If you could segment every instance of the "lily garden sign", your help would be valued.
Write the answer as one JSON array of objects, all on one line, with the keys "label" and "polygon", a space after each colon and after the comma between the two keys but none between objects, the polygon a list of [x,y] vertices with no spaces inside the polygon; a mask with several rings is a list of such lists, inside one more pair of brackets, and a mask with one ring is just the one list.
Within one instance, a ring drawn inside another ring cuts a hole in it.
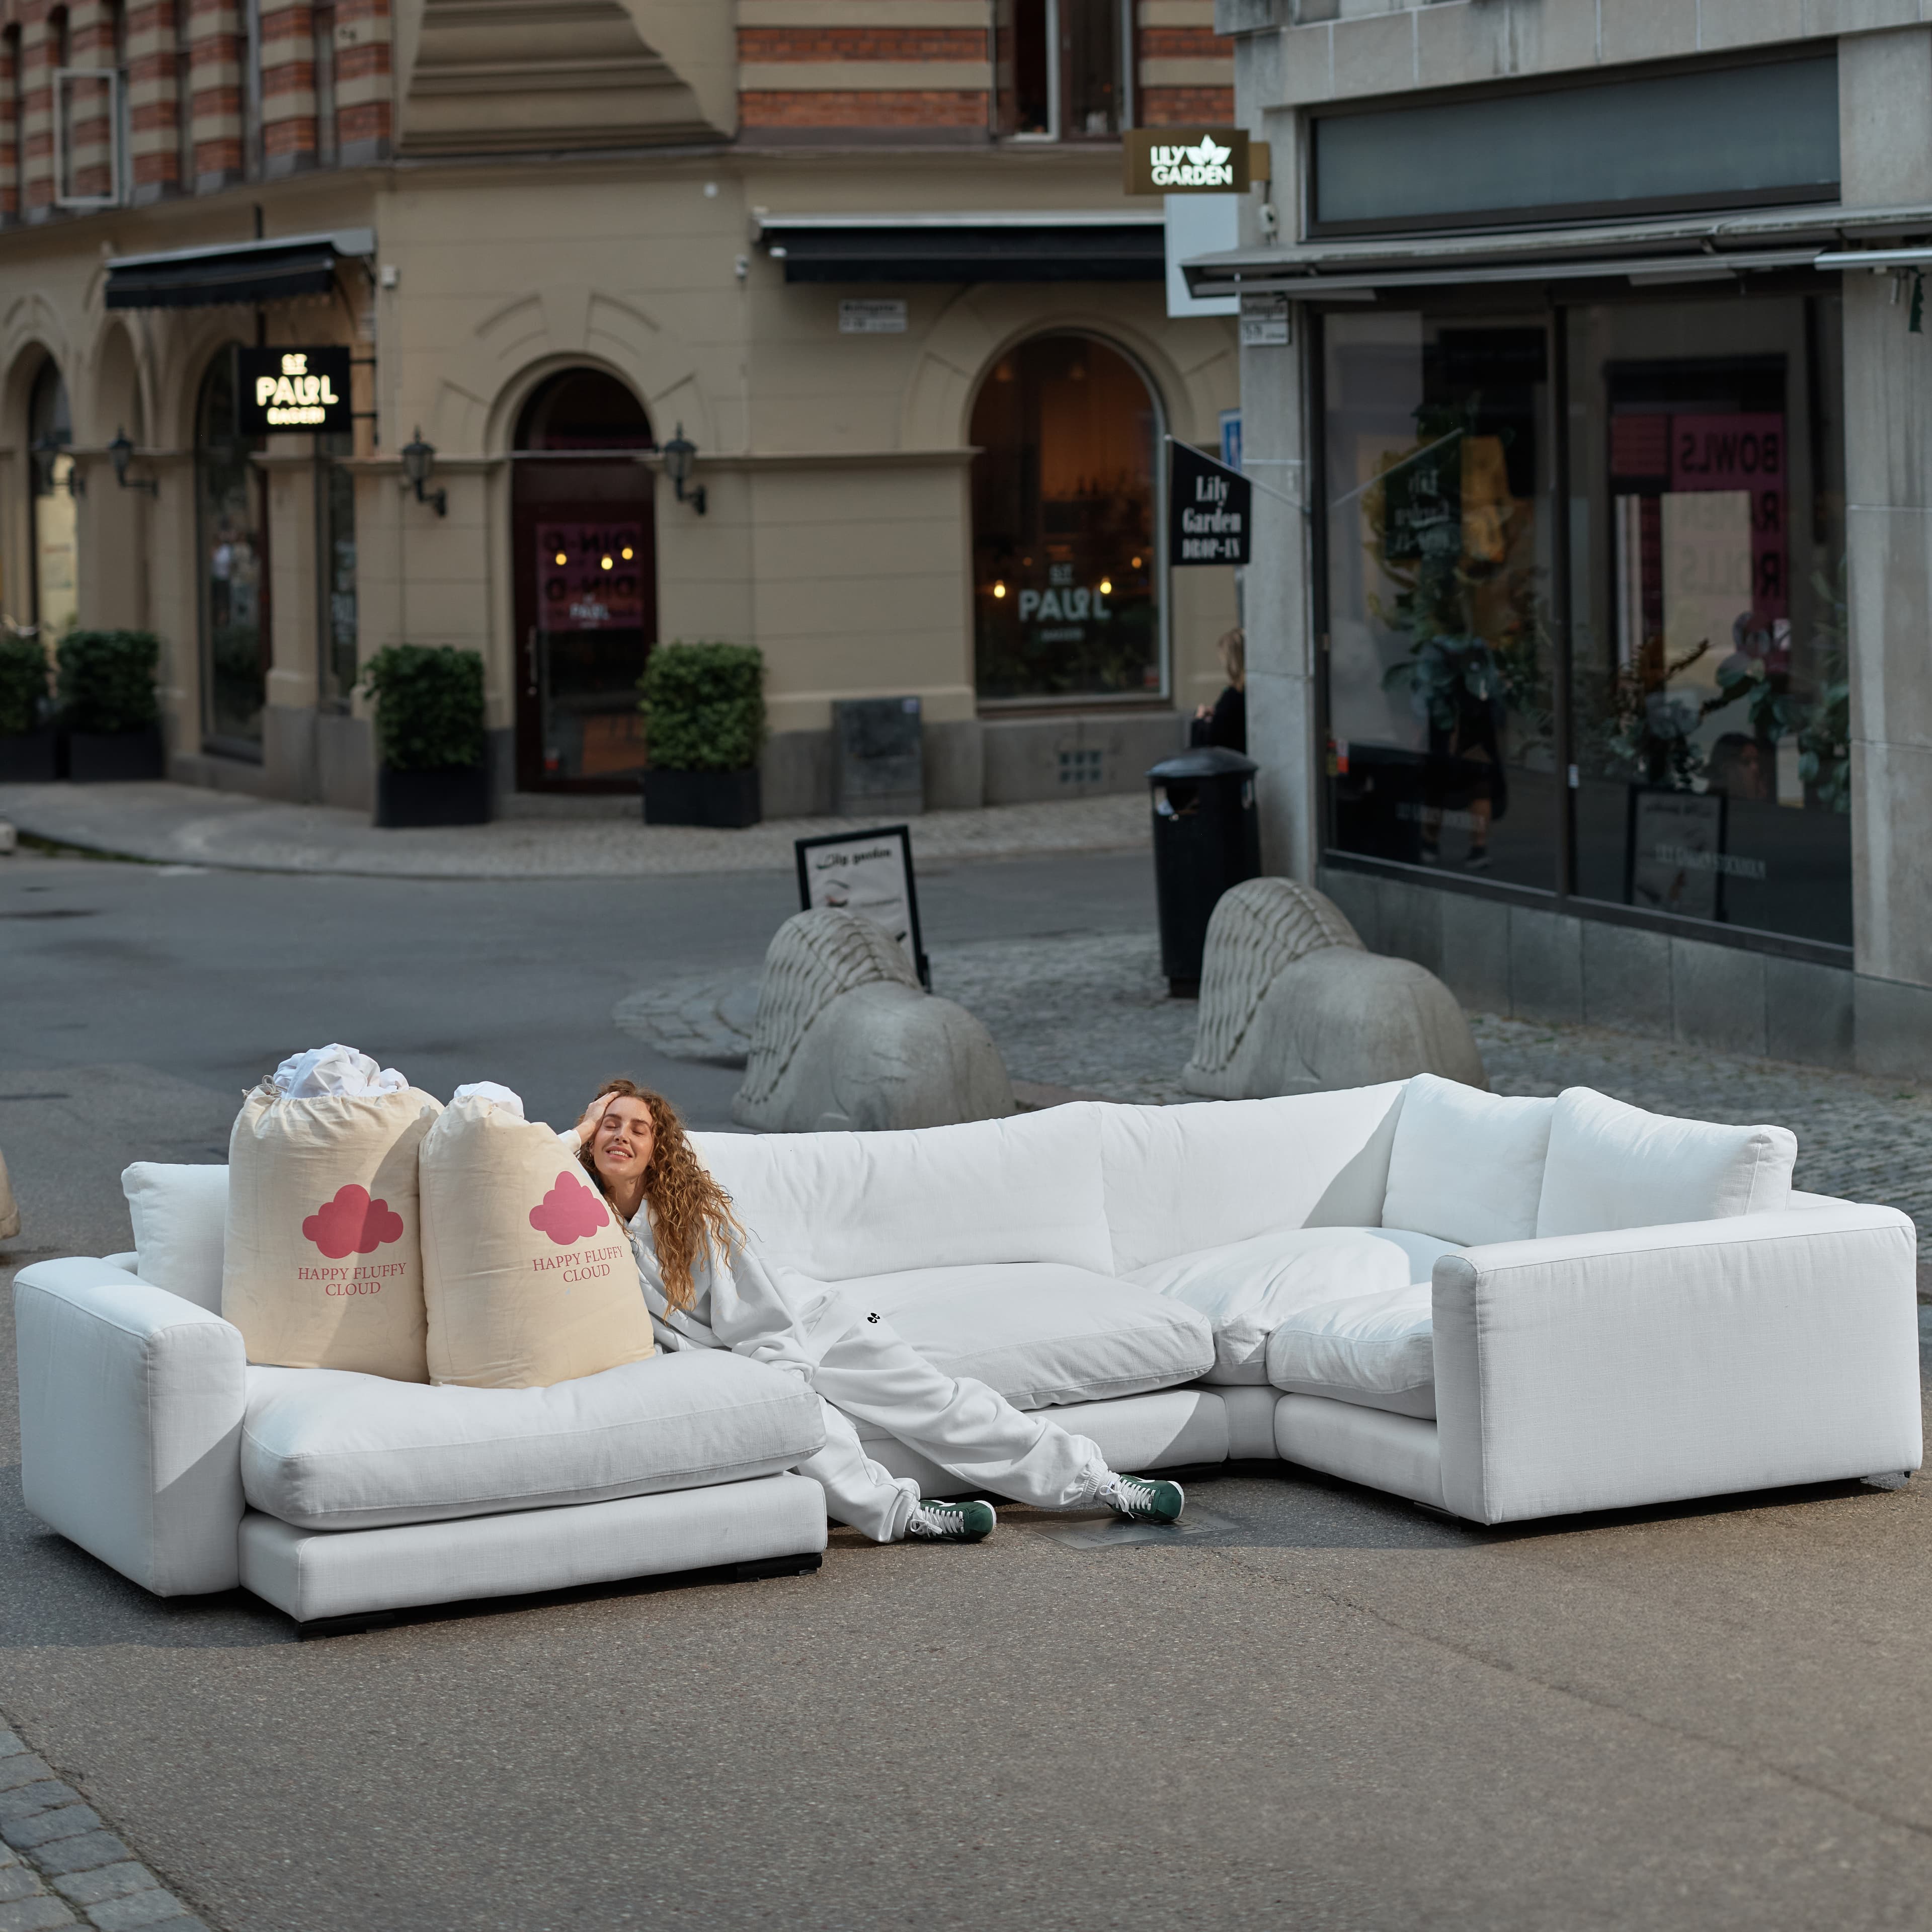
[{"label": "lily garden sign", "polygon": [[1269,166],[1268,144],[1251,142],[1245,130],[1224,126],[1131,129],[1123,136],[1126,193],[1133,195],[1246,193],[1253,179],[1266,178]]}]

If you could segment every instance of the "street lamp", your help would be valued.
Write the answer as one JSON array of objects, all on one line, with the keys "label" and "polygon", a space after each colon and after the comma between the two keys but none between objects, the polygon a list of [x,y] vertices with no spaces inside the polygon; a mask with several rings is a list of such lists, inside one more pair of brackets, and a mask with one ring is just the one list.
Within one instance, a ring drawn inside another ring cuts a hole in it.
[{"label": "street lamp", "polygon": [[704,485],[698,485],[687,492],[686,486],[694,470],[697,452],[695,446],[685,436],[680,421],[673,437],[663,446],[662,454],[665,472],[673,482],[676,500],[681,503],[688,502],[699,516],[705,514],[706,508],[706,493]]},{"label": "street lamp", "polygon": [[135,448],[122,426],[118,428],[116,436],[108,446],[108,452],[117,484],[121,487],[158,496],[158,482],[153,479],[130,479],[128,472]]},{"label": "street lamp", "polygon": [[402,448],[400,457],[405,487],[412,487],[416,501],[430,505],[440,518],[447,514],[446,490],[440,488],[431,493],[425,489],[433,471],[436,450],[422,438],[419,425],[412,441]]}]

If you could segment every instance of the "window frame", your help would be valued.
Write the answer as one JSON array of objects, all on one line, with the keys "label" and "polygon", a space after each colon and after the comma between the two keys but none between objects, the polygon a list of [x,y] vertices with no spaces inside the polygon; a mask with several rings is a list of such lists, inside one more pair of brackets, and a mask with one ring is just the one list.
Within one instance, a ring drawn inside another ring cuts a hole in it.
[{"label": "window frame", "polygon": [[1049,126],[1046,131],[1018,131],[1008,128],[1006,96],[1000,80],[1003,36],[1010,43],[1018,37],[1011,23],[1011,0],[995,6],[988,38],[992,44],[992,115],[997,140],[1014,145],[1034,146],[1060,144],[1085,145],[1118,142],[1126,130],[1138,125],[1138,0],[1110,0],[1117,10],[1120,56],[1119,129],[1112,134],[1095,135],[1066,131],[1068,79],[1062,56],[1061,0],[1040,0],[1046,22],[1047,86]]},{"label": "window frame", "polygon": [[[53,132],[53,206],[76,212],[93,212],[124,205],[128,157],[123,131],[125,123],[124,75],[116,68],[86,68],[64,65],[54,68],[51,74]],[[110,92],[106,118],[109,130],[108,169],[111,186],[106,195],[85,196],[62,192],[71,166],[71,113],[68,85],[76,80],[105,84]]]}]

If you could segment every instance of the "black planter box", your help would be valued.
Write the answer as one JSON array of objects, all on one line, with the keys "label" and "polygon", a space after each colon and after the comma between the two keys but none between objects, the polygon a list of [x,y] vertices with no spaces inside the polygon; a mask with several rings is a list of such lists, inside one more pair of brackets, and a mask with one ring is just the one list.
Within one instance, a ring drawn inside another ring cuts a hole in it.
[{"label": "black planter box", "polygon": [[476,766],[436,770],[398,770],[378,766],[374,824],[379,827],[398,828],[485,824],[492,818],[488,763],[480,762]]},{"label": "black planter box", "polygon": [[165,776],[162,736],[158,726],[141,731],[112,734],[70,732],[65,734],[67,776],[76,783],[158,780]]},{"label": "black planter box", "polygon": [[643,816],[646,824],[739,829],[758,823],[761,817],[760,772],[756,766],[731,772],[646,770],[643,778]]},{"label": "black planter box", "polygon": [[51,782],[61,776],[58,736],[53,728],[48,728],[25,734],[0,736],[0,783]]}]

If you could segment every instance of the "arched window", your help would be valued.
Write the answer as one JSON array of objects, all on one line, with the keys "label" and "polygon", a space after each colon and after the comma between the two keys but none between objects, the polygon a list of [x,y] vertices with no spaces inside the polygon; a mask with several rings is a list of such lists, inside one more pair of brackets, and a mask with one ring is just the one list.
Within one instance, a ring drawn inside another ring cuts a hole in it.
[{"label": "arched window", "polygon": [[204,732],[208,748],[259,760],[270,647],[265,479],[250,460],[260,442],[239,434],[235,356],[226,347],[215,355],[202,380],[196,416],[196,470]]},{"label": "arched window", "polygon": [[969,440],[979,448],[972,472],[977,694],[984,700],[1161,695],[1166,690],[1156,524],[1156,462],[1161,432],[1156,400],[1139,372],[1118,352],[1085,334],[1064,332],[1038,335],[1016,346],[991,371],[974,406]]},{"label": "arched window", "polygon": [[42,640],[50,652],[76,620],[78,577],[76,502],[73,493],[72,432],[68,392],[58,365],[49,356],[36,374],[29,399],[28,424],[34,484],[33,515],[34,618]]},{"label": "arched window", "polygon": [[644,407],[625,385],[601,370],[580,368],[562,371],[541,386],[523,409],[514,441],[517,452],[538,458],[513,464],[513,560],[522,675],[518,680],[517,767],[519,789],[634,792],[644,758],[636,686],[656,632],[655,555],[651,473],[630,454],[654,446]]}]

